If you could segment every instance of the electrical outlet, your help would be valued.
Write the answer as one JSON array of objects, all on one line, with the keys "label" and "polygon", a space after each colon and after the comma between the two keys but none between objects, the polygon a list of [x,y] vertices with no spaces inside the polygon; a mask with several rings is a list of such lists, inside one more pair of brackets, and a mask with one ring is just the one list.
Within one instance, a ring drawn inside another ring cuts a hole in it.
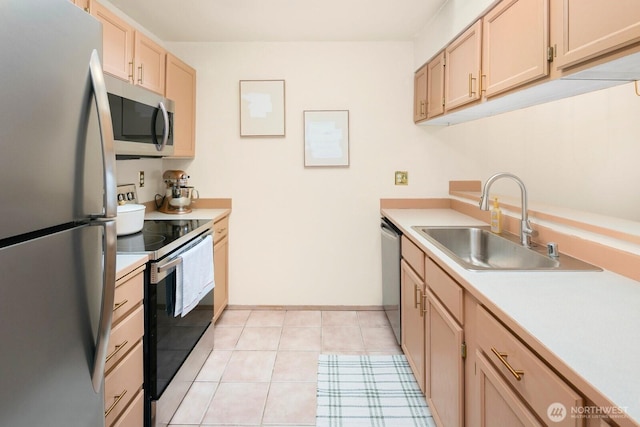
[{"label": "electrical outlet", "polygon": [[395,185],[408,185],[408,172],[406,171],[396,171],[395,174]]},{"label": "electrical outlet", "polygon": [[144,171],[139,171],[139,186],[140,188],[144,187]]}]

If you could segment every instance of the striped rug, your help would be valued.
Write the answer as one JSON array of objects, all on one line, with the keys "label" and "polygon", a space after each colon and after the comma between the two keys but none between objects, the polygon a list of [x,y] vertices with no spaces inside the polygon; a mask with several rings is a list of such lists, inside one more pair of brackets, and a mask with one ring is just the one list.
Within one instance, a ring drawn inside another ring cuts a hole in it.
[{"label": "striped rug", "polygon": [[423,394],[414,378],[409,365],[404,355],[372,356],[323,355],[319,355],[316,427],[430,427],[435,426]]}]

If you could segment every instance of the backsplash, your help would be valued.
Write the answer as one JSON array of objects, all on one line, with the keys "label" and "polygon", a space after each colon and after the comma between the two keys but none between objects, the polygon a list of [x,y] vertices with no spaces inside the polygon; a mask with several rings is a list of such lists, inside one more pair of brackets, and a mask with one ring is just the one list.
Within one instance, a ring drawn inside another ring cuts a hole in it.
[{"label": "backsplash", "polygon": [[[116,176],[118,185],[129,184],[135,184],[139,203],[142,203],[154,200],[156,194],[163,192],[164,184],[162,180],[163,166],[162,159],[156,159],[150,158],[148,159],[122,160],[116,160]],[[140,187],[139,182],[139,172],[144,170],[144,187]]]}]

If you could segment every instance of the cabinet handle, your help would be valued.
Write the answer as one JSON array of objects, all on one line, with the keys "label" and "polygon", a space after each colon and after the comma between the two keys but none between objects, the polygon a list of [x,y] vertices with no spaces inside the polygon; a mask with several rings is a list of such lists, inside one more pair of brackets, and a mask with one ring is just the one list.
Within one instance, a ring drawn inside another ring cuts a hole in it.
[{"label": "cabinet handle", "polygon": [[128,76],[128,80],[129,78],[132,84],[135,82],[134,73],[134,62],[129,62],[130,70],[130,72]]},{"label": "cabinet handle", "polygon": [[427,295],[425,292],[422,297],[422,308],[421,315],[424,316],[427,312],[427,303],[426,298],[427,300]]},{"label": "cabinet handle", "polygon": [[128,300],[126,299],[123,301],[115,304],[113,311],[115,311],[114,312],[123,306],[127,303],[128,303]]},{"label": "cabinet handle", "polygon": [[105,412],[105,417],[107,417],[110,413],[124,396],[127,392],[127,390],[125,389],[118,395],[114,396],[115,400],[111,405]]},{"label": "cabinet handle", "polygon": [[493,347],[491,347],[491,351],[495,354],[504,365],[511,373],[515,378],[517,381],[521,381],[523,374],[524,376],[524,371],[520,370],[516,370],[508,363],[506,359],[509,356],[505,353],[502,353],[498,351]]},{"label": "cabinet handle", "polygon": [[469,95],[470,99],[476,92],[473,91],[473,81],[477,80],[474,78],[472,73],[469,73]]},{"label": "cabinet handle", "polygon": [[217,233],[224,233],[222,232],[226,231],[226,226],[225,228],[221,228],[216,230]]},{"label": "cabinet handle", "polygon": [[481,74],[480,87],[480,91],[481,93],[485,93],[486,91],[486,74]]},{"label": "cabinet handle", "polygon": [[123,348],[128,344],[128,340],[125,340],[123,343],[116,345],[114,350],[106,357],[106,361],[108,361]]},{"label": "cabinet handle", "polygon": [[420,116],[424,116],[425,114],[425,101],[421,101],[420,104]]},{"label": "cabinet handle", "polygon": [[139,72],[139,76],[138,81],[139,84],[143,84],[143,64],[141,64],[138,68]]}]

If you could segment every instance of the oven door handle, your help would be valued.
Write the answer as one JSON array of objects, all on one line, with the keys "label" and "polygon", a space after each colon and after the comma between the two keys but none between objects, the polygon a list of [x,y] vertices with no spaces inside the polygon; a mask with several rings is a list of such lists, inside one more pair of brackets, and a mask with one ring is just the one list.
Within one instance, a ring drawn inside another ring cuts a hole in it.
[{"label": "oven door handle", "polygon": [[160,273],[176,266],[182,263],[182,257],[179,256],[165,263],[160,265],[156,265],[156,269],[157,273]]},{"label": "oven door handle", "polygon": [[[163,273],[173,268],[182,263],[182,258],[180,254],[185,251],[181,251],[176,254],[176,256],[165,262],[161,264],[157,263],[152,263],[150,271],[150,285],[156,285],[168,275]],[[202,240],[205,236],[213,235],[213,230],[209,230],[199,236]]]},{"label": "oven door handle", "polygon": [[156,285],[162,281],[169,273],[164,273],[182,263],[182,259],[179,255],[161,264],[159,263],[152,263],[150,270],[150,285]]}]

